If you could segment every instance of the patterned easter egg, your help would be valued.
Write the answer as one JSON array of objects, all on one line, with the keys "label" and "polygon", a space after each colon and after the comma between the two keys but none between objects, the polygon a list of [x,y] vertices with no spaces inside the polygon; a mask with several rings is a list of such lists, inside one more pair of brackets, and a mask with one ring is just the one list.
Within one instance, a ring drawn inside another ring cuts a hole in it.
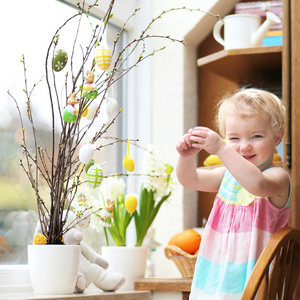
[{"label": "patterned easter egg", "polygon": [[111,63],[112,59],[112,55],[110,49],[104,46],[100,46],[96,49],[95,54],[95,60],[97,64],[101,70],[107,70],[109,67]]},{"label": "patterned easter egg", "polygon": [[99,165],[95,164],[88,169],[87,176],[87,180],[89,184],[92,188],[96,188],[97,187],[101,184],[103,177],[103,171],[101,167]]},{"label": "patterned easter egg", "polygon": [[52,64],[54,71],[58,72],[62,70],[66,65],[68,60],[68,56],[65,50],[64,50],[61,49],[56,51],[53,59]]},{"label": "patterned easter egg", "polygon": [[75,210],[75,214],[78,219],[75,221],[77,221],[79,226],[83,229],[88,227],[90,223],[91,219],[91,213],[88,208],[84,205],[79,205]]},{"label": "patterned easter egg", "polygon": [[76,110],[72,105],[67,105],[67,106],[64,111],[63,116],[63,120],[66,122],[74,123],[76,120],[77,119]]}]

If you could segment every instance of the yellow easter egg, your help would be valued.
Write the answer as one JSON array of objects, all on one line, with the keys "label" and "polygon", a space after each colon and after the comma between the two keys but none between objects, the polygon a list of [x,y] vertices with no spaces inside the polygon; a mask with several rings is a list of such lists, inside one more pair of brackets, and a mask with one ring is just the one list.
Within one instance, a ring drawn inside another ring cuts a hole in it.
[{"label": "yellow easter egg", "polygon": [[110,49],[104,46],[100,46],[96,49],[95,54],[95,60],[97,64],[101,70],[107,70],[109,67],[111,63],[112,59],[112,55]]},{"label": "yellow easter egg", "polygon": [[125,201],[125,207],[128,213],[134,213],[137,207],[137,198],[135,196],[131,195],[127,197]]},{"label": "yellow easter egg", "polygon": [[84,106],[81,116],[84,117],[86,117],[88,113],[88,107],[86,106]]},{"label": "yellow easter egg", "polygon": [[126,170],[130,172],[134,171],[134,167],[135,168],[134,162],[130,155],[126,155],[123,161],[123,164]]}]

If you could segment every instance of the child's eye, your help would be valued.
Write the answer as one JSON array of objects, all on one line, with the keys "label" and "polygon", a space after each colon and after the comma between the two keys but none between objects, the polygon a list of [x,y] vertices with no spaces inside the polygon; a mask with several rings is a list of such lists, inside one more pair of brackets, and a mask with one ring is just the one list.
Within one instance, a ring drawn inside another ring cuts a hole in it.
[{"label": "child's eye", "polygon": [[239,139],[238,137],[232,137],[228,139],[231,141],[235,141]]},{"label": "child's eye", "polygon": [[258,139],[263,137],[260,135],[255,135],[254,134],[253,139]]}]

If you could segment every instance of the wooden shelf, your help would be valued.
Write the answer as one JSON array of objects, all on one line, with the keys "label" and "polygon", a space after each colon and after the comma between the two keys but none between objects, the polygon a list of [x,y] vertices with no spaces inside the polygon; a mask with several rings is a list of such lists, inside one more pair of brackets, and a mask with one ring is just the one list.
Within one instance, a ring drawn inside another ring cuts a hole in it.
[{"label": "wooden shelf", "polygon": [[192,282],[192,278],[142,278],[135,281],[135,290],[139,290],[141,291],[145,290],[152,291],[161,291],[182,292],[190,292]]},{"label": "wooden shelf", "polygon": [[5,293],[0,293],[0,299],[21,300],[81,300],[139,300],[152,299],[152,293],[149,291],[124,291],[108,292],[104,292],[98,289],[93,290],[88,288],[84,293],[75,293],[67,295],[36,295],[31,292],[8,293],[4,294]]},{"label": "wooden shelf", "polygon": [[282,60],[282,46],[274,46],[268,47],[263,46],[259,47],[239,49],[223,50],[198,59],[197,64],[199,68],[203,68],[214,73],[233,81],[239,82],[244,81],[251,82],[254,84],[259,84],[260,82],[264,82],[264,84],[272,84],[270,85],[281,83],[282,74],[281,70]]}]

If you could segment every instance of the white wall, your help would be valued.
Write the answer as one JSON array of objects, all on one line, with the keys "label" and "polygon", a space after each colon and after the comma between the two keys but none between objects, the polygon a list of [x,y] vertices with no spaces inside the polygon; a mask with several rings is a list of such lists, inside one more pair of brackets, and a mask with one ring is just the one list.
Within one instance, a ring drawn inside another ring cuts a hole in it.
[{"label": "white wall", "polygon": [[[166,34],[179,39],[185,39],[188,46],[184,47],[179,44],[167,42],[160,40],[153,40],[154,49],[165,43],[166,47],[165,52],[153,57],[152,64],[152,141],[159,149],[164,157],[169,159],[171,164],[176,164],[177,156],[175,145],[177,139],[185,133],[188,129],[197,125],[197,112],[198,108],[197,91],[197,83],[196,48],[212,29],[217,19],[199,12],[181,11],[173,11],[152,27],[152,32],[159,34]],[[156,240],[162,244],[154,254],[153,258],[156,268],[156,277],[172,277],[180,275],[173,262],[165,260],[163,249],[172,235],[183,230],[195,227],[197,223],[197,192],[185,189],[179,185],[175,193],[174,191],[171,202],[162,208],[154,225],[156,229]],[[200,0],[196,1],[164,0],[153,0],[153,16],[158,15],[163,10],[176,7],[200,8],[204,11],[210,11],[215,14],[226,15],[237,1],[233,0],[225,1],[212,1]]]}]

